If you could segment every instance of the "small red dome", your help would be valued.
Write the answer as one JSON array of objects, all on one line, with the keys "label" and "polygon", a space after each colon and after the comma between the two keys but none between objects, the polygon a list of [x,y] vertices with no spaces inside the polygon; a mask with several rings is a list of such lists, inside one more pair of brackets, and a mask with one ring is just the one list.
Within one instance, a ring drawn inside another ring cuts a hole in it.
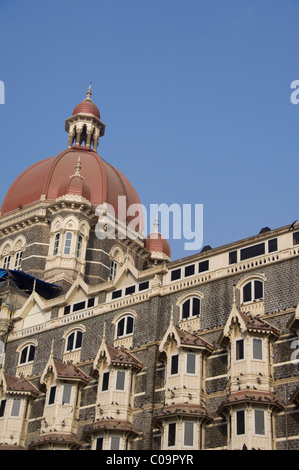
[{"label": "small red dome", "polygon": [[84,114],[89,114],[93,115],[99,119],[100,119],[100,113],[98,107],[89,99],[85,99],[74,108],[73,112],[73,116],[77,114],[83,113]]},{"label": "small red dome", "polygon": [[152,253],[158,253],[163,255],[169,259],[170,261],[171,255],[171,249],[169,244],[167,240],[158,232],[151,232],[147,237],[145,241],[145,248],[151,252]]},{"label": "small red dome", "polygon": [[81,196],[87,200],[90,200],[91,195],[89,187],[82,177],[74,175],[75,176],[71,176],[68,180],[61,184],[61,185],[58,191],[58,197],[61,197],[65,195],[76,195]]}]

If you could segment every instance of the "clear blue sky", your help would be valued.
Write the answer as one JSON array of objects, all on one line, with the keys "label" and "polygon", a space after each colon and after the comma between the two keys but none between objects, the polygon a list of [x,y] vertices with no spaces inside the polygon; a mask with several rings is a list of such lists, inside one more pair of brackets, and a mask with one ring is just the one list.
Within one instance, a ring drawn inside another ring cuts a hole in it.
[{"label": "clear blue sky", "polygon": [[[10,185],[21,172],[36,161],[55,155],[67,147],[67,137],[63,123],[78,102],[84,99],[90,80],[93,88],[92,98],[99,108],[107,132],[100,141],[98,149],[101,156],[125,174],[135,187],[143,204],[148,207],[153,203],[204,204],[204,245],[215,247],[256,234],[265,226],[275,228],[289,224],[299,217],[297,197],[299,138],[299,105],[290,104],[291,82],[299,79],[299,2],[294,0],[52,0],[0,0],[0,78],[5,84],[5,104],[0,106],[1,164],[0,197],[2,201]],[[184,250],[184,241],[175,241],[171,243],[173,260],[193,254]]]}]

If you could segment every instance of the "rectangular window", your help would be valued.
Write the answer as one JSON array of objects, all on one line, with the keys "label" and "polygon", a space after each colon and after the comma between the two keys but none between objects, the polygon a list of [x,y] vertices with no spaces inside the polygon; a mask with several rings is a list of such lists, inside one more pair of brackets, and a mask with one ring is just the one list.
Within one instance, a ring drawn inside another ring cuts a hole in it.
[{"label": "rectangular window", "polygon": [[293,245],[295,245],[299,244],[299,232],[294,232],[293,235]]},{"label": "rectangular window", "polygon": [[265,254],[265,245],[264,243],[260,243],[260,244],[255,245],[247,248],[241,249],[240,254],[241,252],[241,261],[246,260],[253,257],[259,256]]},{"label": "rectangular window", "polygon": [[12,401],[11,416],[14,417],[18,417],[20,413],[21,399],[18,398],[14,398]]},{"label": "rectangular window", "polygon": [[139,284],[139,291],[141,291],[145,290],[149,288],[149,281],[146,281]]},{"label": "rectangular window", "polygon": [[110,445],[110,450],[119,450],[120,448],[120,437],[116,436],[112,436],[111,438]]},{"label": "rectangular window", "polygon": [[278,248],[277,243],[277,238],[273,239],[272,239],[268,241],[268,251],[269,253],[277,251]]},{"label": "rectangular window", "polygon": [[185,268],[185,277],[187,277],[195,274],[195,266],[194,264],[186,267]]},{"label": "rectangular window", "polygon": [[262,344],[262,339],[253,338],[253,359],[260,360],[264,359],[263,358]]},{"label": "rectangular window", "polygon": [[236,412],[236,433],[237,435],[241,435],[245,434],[245,410],[240,410]]},{"label": "rectangular window", "polygon": [[125,295],[131,295],[135,293],[135,286],[130,286],[126,288],[125,291]]},{"label": "rectangular window", "polygon": [[116,299],[121,297],[122,295],[122,290],[118,290],[113,292],[112,293],[112,299]]},{"label": "rectangular window", "polygon": [[72,237],[72,233],[71,232],[67,232],[66,235],[64,247],[64,253],[65,255],[69,255],[71,250]]},{"label": "rectangular window", "polygon": [[11,256],[9,255],[4,258],[3,269],[9,269],[10,267]]},{"label": "rectangular window", "polygon": [[262,410],[254,410],[255,424],[255,434],[261,435],[265,435],[265,420],[264,411]]},{"label": "rectangular window", "polygon": [[185,422],[184,425],[184,445],[187,446],[193,446],[194,444],[194,423],[190,422]]},{"label": "rectangular window", "polygon": [[229,253],[229,264],[233,264],[237,263],[237,250],[235,250]]},{"label": "rectangular window", "polygon": [[178,373],[179,356],[180,355],[174,355],[172,356],[171,357],[171,375],[174,375]]},{"label": "rectangular window", "polygon": [[80,301],[82,302],[79,302],[73,305],[73,312],[75,312],[81,310],[85,308],[86,302],[84,301]]},{"label": "rectangular window", "polygon": [[56,386],[52,386],[50,389],[48,404],[49,405],[53,404],[55,403],[56,391]]},{"label": "rectangular window", "polygon": [[260,281],[254,281],[254,298],[255,300],[264,298],[263,297],[263,283]]},{"label": "rectangular window", "polygon": [[244,359],[244,340],[242,339],[236,341],[236,360],[240,360]]},{"label": "rectangular window", "polygon": [[186,358],[186,372],[189,374],[195,374],[196,370],[196,356],[195,354],[187,353]]},{"label": "rectangular window", "polygon": [[22,260],[23,252],[17,252],[16,255],[15,261],[15,265],[14,269],[16,270],[20,270],[21,268],[21,264]]},{"label": "rectangular window", "polygon": [[70,404],[71,402],[71,396],[72,386],[70,385],[64,385],[63,387],[62,404]]},{"label": "rectangular window", "polygon": [[117,371],[116,380],[116,390],[118,390],[123,391],[125,388],[125,371]]},{"label": "rectangular window", "polygon": [[4,415],[6,406],[6,399],[4,399],[0,401],[0,417],[1,419]]},{"label": "rectangular window", "polygon": [[93,297],[94,298],[89,298],[87,302],[87,307],[89,308],[94,306],[95,304],[95,298]]},{"label": "rectangular window", "polygon": [[176,440],[176,423],[169,423],[168,428],[168,447],[175,446]]},{"label": "rectangular window", "polygon": [[77,248],[76,255],[78,259],[80,259],[82,250],[83,238],[79,234],[77,244]]},{"label": "rectangular window", "polygon": [[53,251],[53,256],[56,256],[58,252],[60,238],[60,234],[58,232],[55,236],[54,246]]},{"label": "rectangular window", "polygon": [[96,446],[96,450],[103,450],[103,437],[99,437],[98,439],[97,437]]},{"label": "rectangular window", "polygon": [[72,306],[68,305],[64,307],[64,315],[69,314],[71,311],[71,307]]},{"label": "rectangular window", "polygon": [[201,273],[209,270],[209,260],[205,260],[207,261],[200,262],[198,266],[198,273]]},{"label": "rectangular window", "polygon": [[177,280],[181,278],[181,269],[176,269],[172,271],[171,272],[171,281],[173,281]]},{"label": "rectangular window", "polygon": [[110,372],[105,372],[104,374],[103,372],[102,383],[102,391],[107,391],[109,387],[109,384]]}]

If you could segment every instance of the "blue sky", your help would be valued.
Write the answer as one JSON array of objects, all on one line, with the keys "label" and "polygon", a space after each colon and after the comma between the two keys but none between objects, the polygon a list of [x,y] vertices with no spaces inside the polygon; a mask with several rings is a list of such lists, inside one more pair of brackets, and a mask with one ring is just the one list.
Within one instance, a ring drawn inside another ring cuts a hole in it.
[{"label": "blue sky", "polygon": [[[36,161],[55,155],[67,147],[67,137],[63,123],[72,113],[73,109],[84,97],[91,80],[93,89],[93,99],[100,109],[102,121],[106,124],[106,134],[99,142],[98,153],[125,174],[135,187],[143,204],[204,204],[204,245],[215,247],[257,234],[262,227],[278,228],[299,219],[297,197],[299,134],[299,107],[290,103],[291,82],[299,79],[299,4],[298,0],[55,0],[49,2],[38,0],[0,0],[0,79],[5,85],[5,105],[0,105],[1,153],[0,196],[2,201],[10,185],[21,172]],[[184,250],[184,240],[171,241],[172,260],[194,254]]]}]

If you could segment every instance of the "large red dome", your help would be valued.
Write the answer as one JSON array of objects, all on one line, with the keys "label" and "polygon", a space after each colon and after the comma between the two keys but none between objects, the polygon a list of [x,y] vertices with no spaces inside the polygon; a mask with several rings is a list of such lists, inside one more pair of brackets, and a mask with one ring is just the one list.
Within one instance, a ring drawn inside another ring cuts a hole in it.
[{"label": "large red dome", "polygon": [[82,195],[89,196],[89,201],[96,206],[105,202],[113,206],[116,214],[120,215],[118,212],[118,196],[125,196],[127,207],[132,204],[141,204],[135,189],[122,173],[102,159],[95,151],[85,149],[84,147],[73,147],[63,151],[58,155],[41,161],[30,167],[21,174],[10,187],[3,202],[1,209],[2,216],[40,201],[41,197],[48,201],[53,201],[62,196],[62,188],[71,188],[72,186],[65,183],[74,174],[75,168],[79,158],[82,166],[80,172],[89,191],[82,192]]}]

